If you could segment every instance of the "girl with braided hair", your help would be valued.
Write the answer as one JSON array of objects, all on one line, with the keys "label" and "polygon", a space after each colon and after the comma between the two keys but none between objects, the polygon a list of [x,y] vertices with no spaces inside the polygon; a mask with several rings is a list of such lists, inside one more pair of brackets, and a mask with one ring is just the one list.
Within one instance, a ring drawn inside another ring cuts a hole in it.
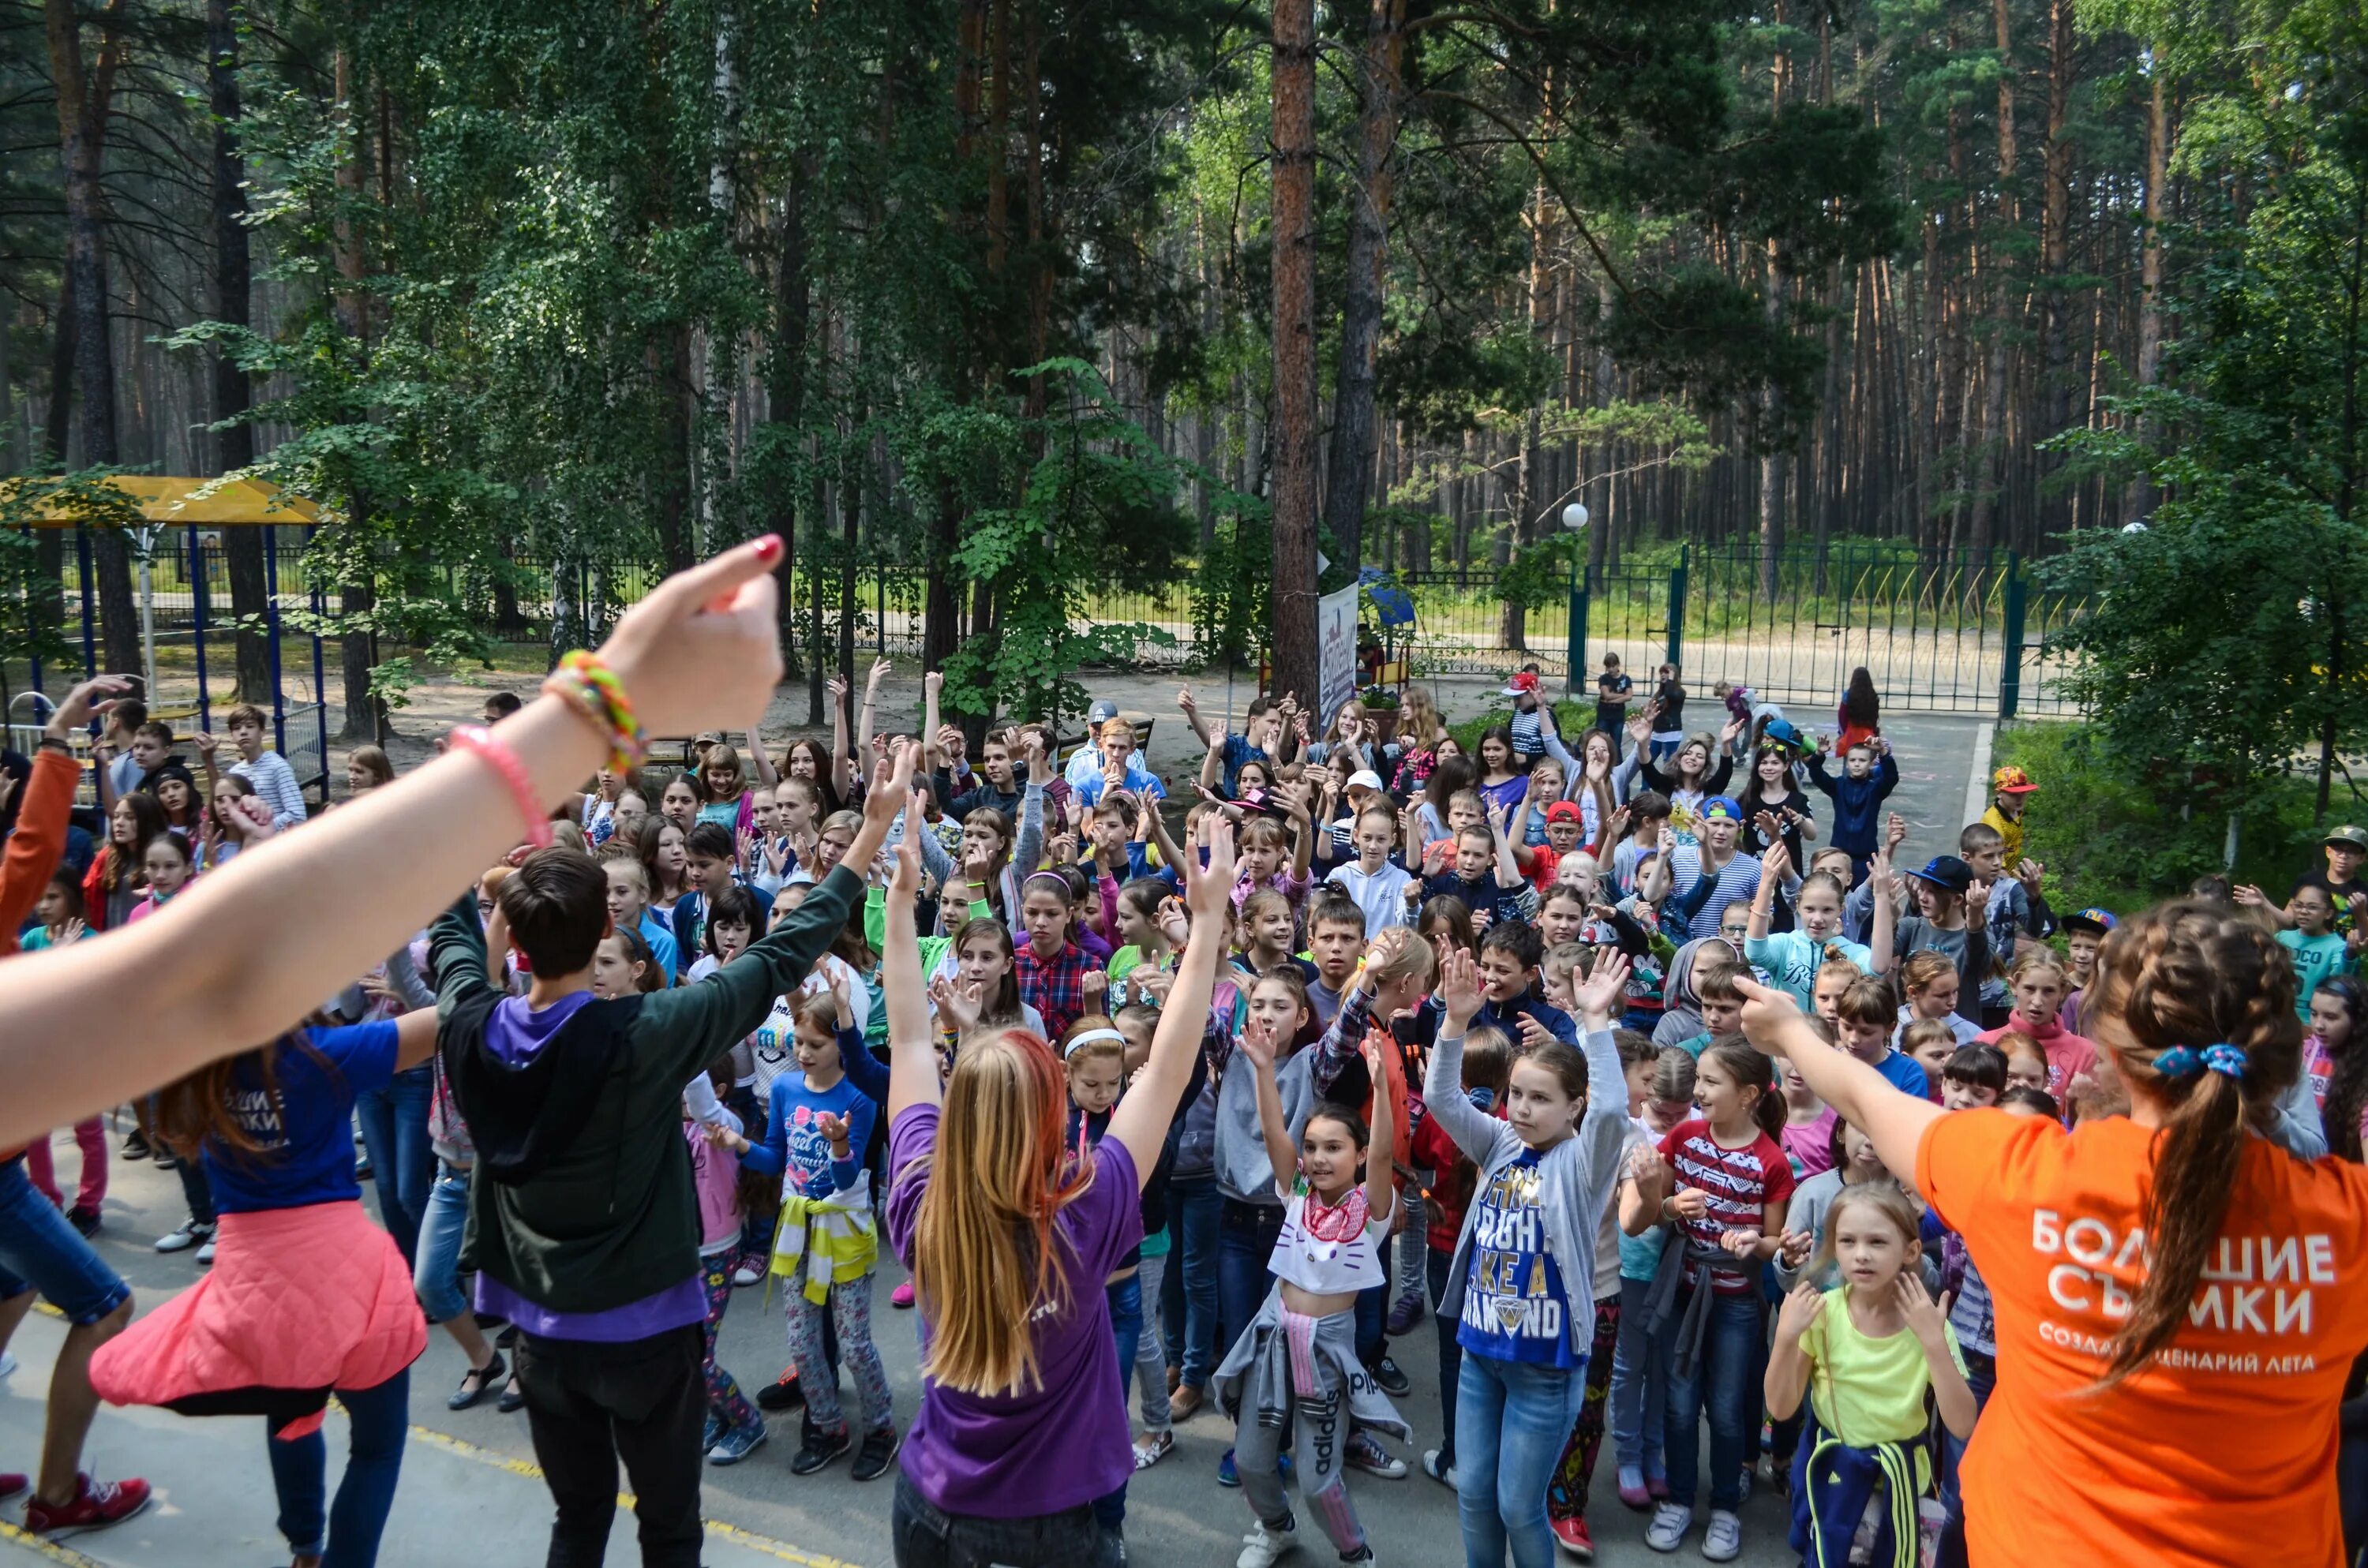
[{"label": "girl with braided hair", "polygon": [[2220,905],[2170,903],[2118,927],[2100,949],[2083,1018],[2131,1109],[2067,1131],[2052,1120],[1978,1108],[1952,1114],[1903,1094],[1810,1031],[1789,995],[1745,981],[1744,1029],[1761,1049],[1786,1055],[1816,1093],[1873,1136],[1886,1165],[1904,1173],[1964,1241],[1995,1298],[1998,1384],[1964,1460],[1967,1538],[1972,1562],[2007,1562],[2059,1553],[2072,1560],[2199,1564],[2252,1560],[2273,1540],[2280,1562],[2332,1566],[2345,1560],[2336,1481],[2339,1407],[2352,1360],[2368,1344],[2368,1166],[2294,1158],[2269,1136],[2300,1075],[2302,1034],[2291,965],[2266,929]]}]

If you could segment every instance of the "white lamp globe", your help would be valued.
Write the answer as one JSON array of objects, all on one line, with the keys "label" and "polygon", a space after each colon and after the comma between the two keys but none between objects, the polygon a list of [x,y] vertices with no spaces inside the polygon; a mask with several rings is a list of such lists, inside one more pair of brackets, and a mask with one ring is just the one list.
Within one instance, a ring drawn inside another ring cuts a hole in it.
[{"label": "white lamp globe", "polygon": [[1564,507],[1561,516],[1563,528],[1571,531],[1582,530],[1587,525],[1590,516],[1588,508],[1582,503],[1574,502]]}]

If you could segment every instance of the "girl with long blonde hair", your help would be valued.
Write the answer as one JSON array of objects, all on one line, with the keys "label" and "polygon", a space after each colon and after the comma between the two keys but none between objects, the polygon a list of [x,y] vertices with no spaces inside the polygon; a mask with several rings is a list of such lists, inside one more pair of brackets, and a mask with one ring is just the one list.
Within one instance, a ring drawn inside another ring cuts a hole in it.
[{"label": "girl with long blonde hair", "polygon": [[[888,1235],[913,1273],[923,1322],[924,1398],[906,1440],[892,1526],[898,1562],[980,1556],[1020,1565],[1095,1561],[1103,1550],[1092,1504],[1122,1486],[1133,1471],[1133,1450],[1103,1279],[1142,1240],[1140,1199],[1205,1029],[1235,873],[1231,827],[1213,812],[1200,825],[1208,864],[1185,867],[1193,927],[1145,1062],[1099,1144],[1082,1156],[1066,1145],[1064,1075],[1042,1038],[1019,1028],[981,1029],[967,1040],[940,1092],[915,922],[920,857],[908,831],[888,891],[883,981],[891,1044]],[[921,801],[914,797],[908,822],[920,822]]]}]

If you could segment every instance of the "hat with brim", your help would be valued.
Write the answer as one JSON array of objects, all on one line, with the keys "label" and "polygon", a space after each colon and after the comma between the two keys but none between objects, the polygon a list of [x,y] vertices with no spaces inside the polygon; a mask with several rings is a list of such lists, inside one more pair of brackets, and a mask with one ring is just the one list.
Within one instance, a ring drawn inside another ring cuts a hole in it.
[{"label": "hat with brim", "polygon": [[1566,801],[1557,801],[1547,806],[1543,818],[1549,824],[1560,822],[1567,822],[1583,824],[1584,818],[1581,808],[1575,802]]},{"label": "hat with brim", "polygon": [[2062,926],[2067,931],[2079,931],[2101,937],[2114,929],[2117,924],[2116,917],[2110,912],[2100,907],[2091,906],[2064,915],[2061,920]]},{"label": "hat with brim", "polygon": [[1369,769],[1360,769],[1349,776],[1344,787],[1351,790],[1360,789],[1378,791],[1383,789],[1383,784],[1378,774]]},{"label": "hat with brim", "polygon": [[1903,874],[1960,895],[1967,891],[1973,880],[1972,870],[1966,862],[1957,857],[1942,855],[1932,858],[1919,870],[1909,870]]},{"label": "hat with brim", "polygon": [[1720,820],[1740,823],[1743,819],[1743,810],[1734,799],[1725,796],[1716,796],[1704,801],[1699,809],[1698,818],[1704,823]]},{"label": "hat with brim", "polygon": [[1797,750],[1805,750],[1805,744],[1799,731],[1786,720],[1775,719],[1768,723],[1762,733],[1762,744],[1780,745]]},{"label": "hat with brim", "polygon": [[2323,842],[2329,846],[2340,845],[2368,852],[2368,830],[2355,824],[2344,824],[2329,832]]},{"label": "hat with brim", "polygon": [[2038,787],[2021,767],[2009,765],[1998,768],[1993,777],[1993,790],[1995,793],[2018,794],[2035,791]]},{"label": "hat with brim", "polygon": [[1537,696],[1541,688],[1541,681],[1538,675],[1523,670],[1508,678],[1507,686],[1503,688],[1502,695],[1509,697]]}]

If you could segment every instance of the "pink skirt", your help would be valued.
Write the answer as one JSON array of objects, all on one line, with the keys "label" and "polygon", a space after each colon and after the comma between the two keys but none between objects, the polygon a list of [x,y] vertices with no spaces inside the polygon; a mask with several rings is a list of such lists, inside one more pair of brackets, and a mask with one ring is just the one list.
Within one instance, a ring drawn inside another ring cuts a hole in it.
[{"label": "pink skirt", "polygon": [[134,1323],[96,1353],[89,1370],[95,1391],[109,1403],[165,1405],[187,1414],[261,1414],[271,1419],[275,1437],[296,1437],[317,1428],[331,1389],[373,1387],[406,1368],[425,1349],[426,1329],[408,1268],[389,1234],[370,1221],[358,1199],[290,1209],[221,1215],[214,1265],[193,1287]]}]

